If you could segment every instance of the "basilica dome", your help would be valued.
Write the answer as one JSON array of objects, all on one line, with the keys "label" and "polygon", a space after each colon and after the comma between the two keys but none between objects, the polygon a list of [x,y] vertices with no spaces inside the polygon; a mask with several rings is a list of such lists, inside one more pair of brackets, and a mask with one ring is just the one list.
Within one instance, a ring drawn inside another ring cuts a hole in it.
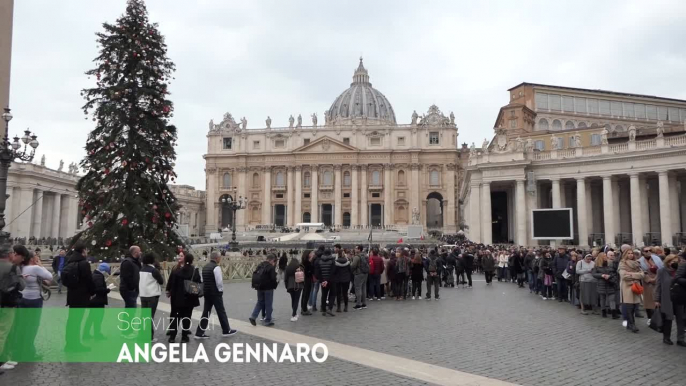
[{"label": "basilica dome", "polygon": [[360,63],[353,76],[353,81],[348,89],[342,92],[335,100],[327,113],[327,122],[338,124],[350,123],[354,119],[362,119],[366,118],[368,124],[387,124],[396,125],[396,119],[392,106],[386,97],[372,86],[369,80],[368,72],[363,65],[362,58],[360,58]]}]

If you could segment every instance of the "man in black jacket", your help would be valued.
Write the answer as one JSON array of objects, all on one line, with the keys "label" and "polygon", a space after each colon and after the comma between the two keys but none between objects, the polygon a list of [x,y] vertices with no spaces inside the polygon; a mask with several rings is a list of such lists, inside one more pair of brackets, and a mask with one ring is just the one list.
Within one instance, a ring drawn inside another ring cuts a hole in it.
[{"label": "man in black jacket", "polygon": [[[98,308],[103,309],[108,303],[107,295],[110,291],[106,283],[105,273],[106,274],[110,275],[111,271],[109,264],[102,262],[92,274],[94,285],[94,295],[90,300],[90,308],[84,330],[84,340],[93,338],[96,340],[104,340],[104,337],[101,332],[101,327],[104,315],[104,311],[96,309]],[[91,329],[93,330],[93,334],[91,336]]]},{"label": "man in black jacket", "polygon": [[468,283],[468,288],[472,288],[472,273],[474,266],[474,256],[472,251],[473,247],[469,247],[463,254],[464,272],[466,275]]},{"label": "man in black jacket", "polygon": [[68,352],[80,352],[89,351],[90,349],[81,343],[82,334],[81,327],[85,314],[86,309],[90,306],[90,297],[95,294],[95,286],[93,279],[90,264],[86,261],[87,251],[86,246],[78,242],[74,247],[68,260],[68,264],[76,264],[76,270],[78,274],[78,281],[74,286],[70,287],[67,293],[67,305],[70,309],[66,325],[66,342],[64,350]]},{"label": "man in black jacket", "polygon": [[140,260],[141,251],[140,247],[134,245],[129,248],[129,252],[120,266],[120,292],[125,304],[125,308],[136,308],[139,291],[139,285],[141,264],[139,258]]},{"label": "man in black jacket", "polygon": [[213,306],[216,311],[222,330],[222,337],[228,337],[234,335],[238,331],[230,329],[228,320],[223,301],[223,276],[220,264],[222,256],[219,252],[215,251],[210,254],[210,262],[202,268],[203,294],[205,299],[203,313],[195,335],[195,339],[205,339],[210,337],[204,333],[207,329],[209,319]]},{"label": "man in black jacket", "polygon": [[[331,316],[335,316],[332,311],[335,300],[336,288],[336,283],[334,282],[336,267],[334,258],[330,249],[325,249],[323,255],[315,262],[315,275],[321,284],[322,291],[321,302],[321,311],[323,316],[329,315]],[[328,308],[327,305],[327,299],[328,301]]]},{"label": "man in black jacket", "polygon": [[272,319],[273,303],[273,293],[278,284],[275,267],[277,260],[276,255],[269,253],[266,258],[258,267],[252,275],[258,274],[260,277],[253,281],[253,286],[257,291],[257,302],[249,320],[252,325],[256,327],[256,318],[263,309],[265,310],[265,317],[263,322],[264,326],[275,326]]}]

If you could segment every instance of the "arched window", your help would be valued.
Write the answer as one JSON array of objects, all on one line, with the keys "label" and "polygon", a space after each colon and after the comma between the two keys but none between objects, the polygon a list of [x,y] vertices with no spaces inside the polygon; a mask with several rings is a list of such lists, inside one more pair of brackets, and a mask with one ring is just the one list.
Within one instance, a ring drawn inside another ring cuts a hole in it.
[{"label": "arched window", "polygon": [[578,127],[579,128],[586,128],[587,126],[585,122],[579,122]]},{"label": "arched window", "polygon": [[284,176],[283,172],[279,171],[276,175],[276,182],[275,180],[276,186],[285,186]]},{"label": "arched window", "polygon": [[544,130],[542,131],[549,130],[549,124],[547,120],[543,118],[539,120],[538,126],[539,130]]},{"label": "arched window", "polygon": [[433,186],[439,186],[440,184],[440,174],[438,170],[432,170],[430,173],[430,185]]},{"label": "arched window", "polygon": [[259,175],[258,173],[254,173],[252,179],[252,184],[253,188],[259,188],[260,186]]},{"label": "arched window", "polygon": [[397,180],[398,185],[405,185],[406,183],[405,177],[405,173],[403,170],[399,170],[401,171],[398,171]]},{"label": "arched window", "polygon": [[328,186],[333,185],[333,173],[330,171],[325,171],[323,174],[323,185]]},{"label": "arched window", "polygon": [[343,185],[347,187],[351,186],[351,176],[350,172],[346,171],[343,176]]},{"label": "arched window", "polygon": [[232,186],[232,182],[231,175],[230,173],[226,173],[223,175],[222,186],[225,188],[231,188]]},{"label": "arched window", "polygon": [[304,212],[303,215],[302,219],[303,223],[310,223],[311,221],[311,214],[308,212]]},{"label": "arched window", "polygon": [[372,171],[372,185],[377,186],[381,185],[380,176],[380,171],[376,170]]},{"label": "arched window", "polygon": [[554,119],[552,126],[552,130],[553,130],[557,131],[562,130],[562,125],[561,121],[556,119],[555,121]]},{"label": "arched window", "polygon": [[567,121],[565,125],[565,130],[573,130],[575,127],[573,122],[571,121]]},{"label": "arched window", "polygon": [[310,187],[311,183],[311,176],[310,172],[305,172],[304,174],[304,178],[303,182],[305,187]]}]

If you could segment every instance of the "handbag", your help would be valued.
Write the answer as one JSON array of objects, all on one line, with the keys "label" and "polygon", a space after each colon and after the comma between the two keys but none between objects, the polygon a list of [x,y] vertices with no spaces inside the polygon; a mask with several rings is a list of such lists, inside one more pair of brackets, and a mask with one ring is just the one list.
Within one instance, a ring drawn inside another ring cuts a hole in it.
[{"label": "handbag", "polygon": [[304,272],[302,270],[298,269],[295,273],[295,283],[300,283],[304,282],[305,278]]},{"label": "handbag", "polygon": [[193,281],[195,274],[199,270],[195,269],[190,280],[184,280],[184,289],[186,294],[199,297],[203,297],[203,284]]},{"label": "handbag", "polygon": [[635,294],[638,295],[642,295],[644,291],[644,289],[642,285],[638,282],[634,282],[631,287],[631,291]]},{"label": "handbag", "polygon": [[650,320],[650,322],[649,327],[654,330],[658,332],[662,332],[663,323],[661,309],[658,307],[656,307]]},{"label": "handbag", "polygon": [[568,269],[565,269],[562,274],[562,277],[567,280],[571,277],[571,274],[566,270]]}]

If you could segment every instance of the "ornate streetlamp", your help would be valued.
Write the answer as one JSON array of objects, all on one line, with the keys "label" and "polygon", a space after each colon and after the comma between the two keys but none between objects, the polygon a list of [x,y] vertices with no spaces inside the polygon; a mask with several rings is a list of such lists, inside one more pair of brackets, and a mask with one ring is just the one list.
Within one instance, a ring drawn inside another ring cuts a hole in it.
[{"label": "ornate streetlamp", "polygon": [[[220,199],[220,203],[224,206],[226,206],[231,210],[232,216],[232,240],[229,244],[232,251],[238,251],[238,243],[236,240],[236,211],[245,209],[247,205],[247,197],[240,196],[235,200],[229,195],[225,195]],[[237,192],[237,188],[233,188],[234,196]]]},{"label": "ornate streetlamp", "polygon": [[37,136],[26,129],[24,135],[21,139],[24,148],[20,150],[22,145],[19,137],[15,136],[11,143],[9,139],[9,122],[13,117],[10,112],[10,108],[5,108],[1,118],[5,121],[5,134],[0,147],[0,246],[9,242],[10,233],[3,231],[6,224],[5,219],[5,212],[7,196],[7,181],[9,168],[14,160],[29,162],[33,160],[35,154],[35,150],[38,146]]}]

